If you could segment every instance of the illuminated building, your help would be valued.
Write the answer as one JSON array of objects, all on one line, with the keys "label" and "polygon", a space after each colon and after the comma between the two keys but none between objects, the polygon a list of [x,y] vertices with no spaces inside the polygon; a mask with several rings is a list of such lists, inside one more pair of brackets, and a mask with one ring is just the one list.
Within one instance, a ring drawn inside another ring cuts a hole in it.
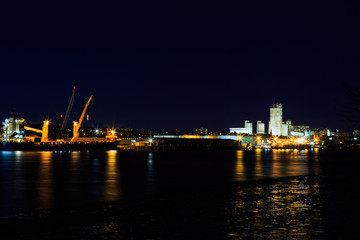
[{"label": "illuminated building", "polygon": [[265,123],[260,122],[262,121],[257,121],[257,134],[265,134]]},{"label": "illuminated building", "polygon": [[282,119],[282,104],[278,104],[278,103],[273,105],[273,108],[270,108],[270,117],[268,133],[275,136],[281,136],[282,134],[282,124],[283,126]]},{"label": "illuminated building", "polygon": [[253,125],[249,120],[245,120],[245,127],[243,128],[230,128],[230,133],[235,133],[240,134],[244,133],[245,134],[253,134]]},{"label": "illuminated building", "polygon": [[253,132],[253,125],[249,120],[245,120],[245,127],[246,129],[250,129],[251,134],[250,132],[251,135]]},{"label": "illuminated building", "polygon": [[288,132],[289,128],[288,130],[288,124],[286,123],[282,123],[281,136],[288,136],[288,135],[289,130]]},{"label": "illuminated building", "polygon": [[6,141],[10,141],[14,140],[21,141],[24,139],[24,135],[25,133],[22,126],[25,122],[24,118],[16,117],[14,112],[12,112],[11,115],[11,117],[6,119],[5,120],[3,123],[3,134],[2,139]]},{"label": "illuminated building", "polygon": [[289,134],[289,127],[291,126],[291,122],[289,119],[285,124],[282,120],[282,114],[283,116],[282,109],[282,104],[279,104],[277,103],[273,105],[273,108],[270,108],[270,117],[268,133],[274,136],[288,136]]},{"label": "illuminated building", "polygon": [[311,134],[310,128],[309,126],[299,125],[290,125],[289,128],[289,135],[294,136],[303,137],[308,138]]}]

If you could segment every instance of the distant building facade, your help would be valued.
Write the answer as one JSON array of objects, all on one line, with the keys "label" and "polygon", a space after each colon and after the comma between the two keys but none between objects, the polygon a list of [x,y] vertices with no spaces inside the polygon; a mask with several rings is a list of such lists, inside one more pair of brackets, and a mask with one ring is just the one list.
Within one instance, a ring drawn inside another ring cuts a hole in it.
[{"label": "distant building facade", "polygon": [[256,130],[257,134],[265,134],[265,123],[260,122],[262,121],[257,121],[257,132]]},{"label": "distant building facade", "polygon": [[308,137],[310,134],[310,128],[309,126],[301,125],[291,125],[291,123],[288,127],[289,131],[289,135],[291,136]]},{"label": "distant building facade", "polygon": [[281,136],[288,136],[289,135],[289,131],[288,124],[286,123],[282,123]]},{"label": "distant building facade", "polygon": [[244,134],[248,134],[252,135],[253,133],[253,125],[249,120],[245,120],[245,127],[243,128],[230,128],[230,133]]},{"label": "distant building facade", "polygon": [[208,129],[207,129],[203,127],[198,128],[200,129],[195,129],[195,134],[200,135],[207,135],[208,133]]}]

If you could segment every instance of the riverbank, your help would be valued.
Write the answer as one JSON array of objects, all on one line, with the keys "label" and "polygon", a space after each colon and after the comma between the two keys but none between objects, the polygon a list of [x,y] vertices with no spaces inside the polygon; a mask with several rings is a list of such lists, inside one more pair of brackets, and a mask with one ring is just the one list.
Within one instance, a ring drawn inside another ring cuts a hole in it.
[{"label": "riverbank", "polygon": [[344,230],[354,238],[358,233],[357,225],[350,222],[340,222],[345,216],[352,217],[356,199],[351,199],[352,195],[339,195],[338,182],[321,175],[313,175],[234,183],[202,189],[186,190],[163,194],[153,195],[138,199],[130,199],[114,202],[106,202],[56,209],[42,210],[2,217],[0,228],[1,239],[225,239],[262,238],[281,239],[285,238],[306,239],[315,239],[334,238]]}]

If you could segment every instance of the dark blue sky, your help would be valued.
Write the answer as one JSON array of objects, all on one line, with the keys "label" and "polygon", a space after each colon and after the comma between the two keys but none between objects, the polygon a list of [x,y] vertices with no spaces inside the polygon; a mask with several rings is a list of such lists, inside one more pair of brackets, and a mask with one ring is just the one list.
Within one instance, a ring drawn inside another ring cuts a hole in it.
[{"label": "dark blue sky", "polygon": [[121,3],[75,1],[70,5],[34,5],[30,3],[1,7],[0,70],[2,97],[1,116],[6,117],[14,107],[29,122],[38,122],[49,117],[55,125],[60,114],[64,114],[74,85],[77,89],[71,121],[79,117],[82,109],[90,94],[94,94],[94,103],[89,107],[90,121],[83,124],[94,126],[125,126],[149,130],[192,130],[201,126],[214,130],[224,131],[231,127],[241,127],[244,120],[269,122],[269,107],[278,101],[284,104],[284,120],[291,119],[294,124],[306,124],[312,127],[329,127],[334,130],[346,128],[337,115],[336,104],[344,98],[342,80],[358,85],[360,72],[360,38],[359,29],[360,17],[358,4],[342,1],[336,3],[315,1],[287,1],[275,4],[270,1],[248,4],[220,1],[216,4],[172,3],[157,5],[152,2],[146,5],[129,5]]}]

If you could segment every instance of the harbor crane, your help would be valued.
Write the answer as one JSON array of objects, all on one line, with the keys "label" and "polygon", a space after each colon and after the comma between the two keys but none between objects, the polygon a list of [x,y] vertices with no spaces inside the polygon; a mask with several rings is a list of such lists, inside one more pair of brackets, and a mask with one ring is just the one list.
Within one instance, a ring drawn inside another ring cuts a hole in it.
[{"label": "harbor crane", "polygon": [[48,133],[49,121],[47,120],[43,122],[43,126],[42,130],[38,129],[37,129],[30,127],[25,126],[24,129],[26,130],[33,131],[39,133],[43,134],[42,135],[41,140],[41,142],[47,142],[48,140]]},{"label": "harbor crane", "polygon": [[75,87],[73,87],[73,92],[68,106],[64,119],[60,128],[60,131],[63,131],[65,129],[70,113],[73,105],[75,92]]},{"label": "harbor crane", "polygon": [[93,95],[91,95],[89,99],[85,105],[85,106],[78,122],[74,121],[73,124],[73,136],[71,140],[73,142],[77,141],[77,140],[79,137],[79,130],[80,128],[84,117],[87,109],[92,99]]}]

